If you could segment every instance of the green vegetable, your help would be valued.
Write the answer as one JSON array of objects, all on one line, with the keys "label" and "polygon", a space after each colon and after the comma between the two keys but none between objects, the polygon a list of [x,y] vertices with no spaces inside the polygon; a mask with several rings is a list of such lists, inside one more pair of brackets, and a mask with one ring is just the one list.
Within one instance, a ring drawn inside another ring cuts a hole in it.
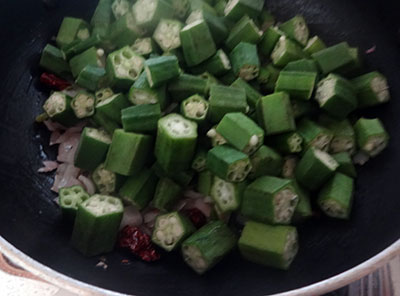
[{"label": "green vegetable", "polygon": [[[261,67],[260,70],[258,80],[260,82],[262,90],[268,92],[273,92],[275,88],[277,79],[278,79],[280,73],[280,69],[276,67],[271,64],[269,64],[264,67]],[[262,77],[266,77],[266,79],[264,78]]]},{"label": "green vegetable", "polygon": [[103,162],[107,154],[109,147],[111,143],[111,137],[105,131],[93,128],[85,127],[82,133],[78,147],[75,156],[74,164],[76,167],[90,171],[92,171],[97,168],[99,164]]},{"label": "green vegetable", "polygon": [[172,208],[177,202],[181,197],[182,191],[183,191],[181,186],[172,180],[164,177],[159,180],[156,187],[154,197],[151,203],[153,207],[163,211],[168,211],[172,209]]},{"label": "green vegetable", "polygon": [[161,116],[161,110],[159,104],[148,104],[146,105],[139,105],[130,107],[122,110],[122,124],[125,131],[130,132],[152,132],[157,130],[157,123]]},{"label": "green vegetable", "polygon": [[250,160],[252,168],[249,174],[249,179],[255,179],[259,177],[267,175],[272,176],[277,176],[281,173],[283,161],[282,157],[274,150],[267,146],[263,145],[252,155],[250,156]]},{"label": "green vegetable", "polygon": [[297,223],[303,222],[303,221],[312,217],[313,215],[311,204],[311,200],[310,197],[309,192],[304,189],[303,189],[294,179],[293,184],[298,194],[299,198],[298,204],[295,210],[292,220],[292,222]]},{"label": "green vegetable", "polygon": [[361,118],[355,123],[354,128],[356,135],[357,144],[360,150],[368,154],[369,156],[374,157],[381,153],[387,146],[389,140],[389,136],[384,127],[382,123],[379,119],[371,119]]},{"label": "green vegetable", "polygon": [[207,224],[193,234],[182,243],[182,252],[184,260],[193,270],[199,274],[203,274],[214,266],[226,256],[236,245],[237,239],[234,233],[221,221],[215,221]]},{"label": "green vegetable", "polygon": [[76,186],[60,188],[59,192],[59,196],[58,200],[61,208],[62,214],[64,218],[70,221],[74,221],[78,207],[82,202],[86,201],[90,197],[88,193],[84,190],[82,186],[76,184]]},{"label": "green vegetable", "polygon": [[303,59],[295,61],[294,61],[287,64],[283,69],[283,71],[287,71],[306,72],[310,72],[318,74],[319,73],[319,69],[317,64],[314,60],[310,59]]},{"label": "green vegetable", "polygon": [[304,150],[308,149],[309,147],[313,147],[324,151],[328,151],[330,147],[330,144],[333,138],[333,133],[329,130],[308,119],[302,119],[298,124],[297,131],[301,136],[303,138],[303,142]]},{"label": "green vegetable", "polygon": [[213,147],[208,153],[207,158],[207,168],[215,175],[229,182],[238,183],[244,181],[251,170],[251,164],[248,156],[245,154],[226,145]]},{"label": "green vegetable", "polygon": [[42,53],[41,58],[39,63],[41,67],[48,71],[52,72],[57,75],[64,77],[68,75],[70,73],[70,69],[69,65],[66,60],[65,56],[62,51],[55,47],[49,44],[47,44],[43,50]]},{"label": "green vegetable", "polygon": [[238,243],[241,254],[244,258],[255,263],[264,265],[280,269],[287,270],[294,259],[298,251],[298,235],[295,227],[289,226],[272,226],[250,221],[245,225]]},{"label": "green vegetable", "polygon": [[128,97],[129,101],[133,104],[136,105],[159,104],[162,110],[167,107],[168,101],[166,91],[166,84],[156,88],[151,88],[147,80],[147,76],[144,71],[135,82],[130,89]]},{"label": "green vegetable", "polygon": [[235,48],[239,43],[244,42],[252,44],[258,44],[261,39],[263,34],[253,21],[249,16],[245,15],[234,25],[225,41],[227,48],[231,50]]},{"label": "green vegetable", "polygon": [[117,94],[115,94],[110,97],[106,98],[104,96],[101,98],[96,100],[96,106],[95,104],[96,112],[97,113],[102,114],[116,122],[121,123],[121,111],[126,108],[130,106],[130,105],[126,97],[121,93]]},{"label": "green vegetable", "polygon": [[270,137],[267,141],[269,145],[278,151],[284,154],[300,153],[303,149],[303,139],[301,135],[299,133],[295,132],[288,132],[290,133],[286,133],[272,137]]},{"label": "green vegetable", "polygon": [[350,48],[346,41],[319,51],[311,55],[316,61],[321,69],[323,74],[327,74],[333,72],[337,72],[341,70],[354,60],[350,52]]},{"label": "green vegetable", "polygon": [[147,57],[152,54],[154,54],[158,52],[158,50],[157,46],[154,41],[151,37],[145,37],[143,38],[137,38],[131,47],[136,53],[145,57]]},{"label": "green vegetable", "polygon": [[153,38],[164,52],[179,48],[181,45],[180,36],[180,32],[184,25],[179,21],[171,19],[161,19],[156,28],[153,34]]},{"label": "green vegetable", "polygon": [[197,123],[200,124],[204,123],[206,120],[209,108],[209,103],[202,97],[198,95],[194,95],[185,100],[181,103],[181,113],[184,117]]},{"label": "green vegetable", "polygon": [[132,13],[129,12],[123,16],[110,25],[109,32],[109,37],[108,35],[110,47],[115,48],[120,48],[132,45],[138,37],[145,35],[145,30],[144,30],[138,26]]},{"label": "green vegetable", "polygon": [[321,190],[319,194],[318,200],[318,204],[325,214],[331,217],[335,218],[344,219],[348,219],[350,214],[352,205],[354,188],[354,183],[353,179],[345,175],[340,173],[336,173],[332,178]]},{"label": "green vegetable", "polygon": [[104,65],[103,58],[104,52],[99,50],[99,52],[95,47],[91,47],[85,51],[80,54],[73,57],[69,62],[70,67],[72,75],[76,78],[86,66],[98,66],[103,67]]},{"label": "green vegetable", "polygon": [[337,172],[340,173],[344,174],[350,177],[355,178],[357,177],[356,169],[355,168],[350,155],[348,152],[340,152],[342,153],[333,154],[332,157],[338,162],[339,166],[337,169]]},{"label": "green vegetable", "polygon": [[190,10],[191,9],[190,0],[168,0],[168,1],[173,8],[174,12],[174,16],[180,19],[186,17]]},{"label": "green vegetable", "polygon": [[279,29],[283,32],[284,32],[286,36],[296,41],[302,45],[302,46],[306,46],[308,41],[309,35],[309,30],[305,20],[302,16],[298,15],[284,23],[279,26]]},{"label": "green vegetable", "polygon": [[148,205],[152,199],[154,195],[157,183],[157,177],[152,170],[146,169],[141,169],[137,174],[130,176],[119,190],[119,194],[125,202],[134,206],[140,210],[144,209]]},{"label": "green vegetable", "polygon": [[236,87],[244,89],[245,91],[248,105],[252,108],[255,108],[258,101],[262,96],[260,92],[253,87],[247,82],[240,78],[237,78],[231,85],[232,87]]},{"label": "green vegetable", "polygon": [[172,6],[167,1],[163,0],[138,0],[133,6],[132,10],[133,10],[134,19],[136,20],[137,25],[149,31],[151,31],[155,28],[159,21],[163,18],[172,18],[174,14],[174,10]]},{"label": "green vegetable", "polygon": [[75,115],[71,105],[72,98],[65,94],[61,92],[53,92],[49,98],[45,102],[43,106],[44,111],[49,117],[51,119],[65,126],[71,126],[77,123],[79,119]]},{"label": "green vegetable", "polygon": [[335,172],[339,165],[335,159],[324,151],[313,148],[311,148],[306,151],[304,155],[299,162],[296,168],[295,174],[297,179],[299,183],[308,189],[312,190],[316,190],[320,188]]},{"label": "green vegetable", "polygon": [[92,33],[92,35],[97,35],[102,39],[106,39],[107,34],[108,36],[109,27],[112,21],[112,10],[111,6],[112,4],[112,0],[99,0],[98,4],[91,19],[91,24],[93,28]]},{"label": "green vegetable", "polygon": [[156,220],[154,229],[152,237],[152,242],[159,246],[168,252],[173,250],[180,246],[181,242],[191,235],[195,230],[195,228],[188,218],[177,212],[174,212],[158,216]]},{"label": "green vegetable", "polygon": [[212,198],[219,210],[223,213],[229,213],[237,210],[240,206],[243,192],[246,186],[246,183],[229,183],[224,180],[217,177],[214,177],[210,193]]},{"label": "green vegetable", "polygon": [[258,121],[263,128],[266,132],[265,135],[274,135],[292,131],[296,130],[296,126],[291,105],[288,94],[283,92],[279,92],[268,96],[262,97],[257,103],[256,109],[257,111]]},{"label": "green vegetable", "polygon": [[304,58],[304,54],[300,46],[293,41],[284,36],[281,36],[275,46],[271,54],[271,59],[274,65],[278,67],[285,67],[288,63]]},{"label": "green vegetable", "polygon": [[91,91],[95,91],[107,85],[108,81],[108,77],[107,77],[105,69],[101,67],[93,66],[86,66],[86,67],[82,69],[75,81],[78,85],[87,89]]},{"label": "green vegetable", "polygon": [[130,11],[131,5],[130,1],[126,0],[114,0],[111,6],[113,14],[115,18],[115,19],[119,19],[121,17],[125,15]]},{"label": "green vegetable", "polygon": [[94,195],[79,205],[72,234],[71,243],[73,247],[86,256],[94,256],[112,251],[114,247],[123,213],[123,204],[118,198],[102,195]]},{"label": "green vegetable", "polygon": [[83,40],[88,39],[90,35],[89,26],[87,22],[81,19],[77,18],[69,17],[65,17],[62,22],[56,38],[56,43],[59,48],[63,48],[76,40]]},{"label": "green vegetable", "polygon": [[122,185],[125,180],[125,177],[117,174],[108,170],[106,170],[105,165],[106,164],[102,163],[94,170],[91,176],[92,179],[98,191],[102,194],[108,195],[111,194],[118,192],[119,189]]},{"label": "green vegetable", "polygon": [[206,163],[207,155],[207,151],[201,147],[197,150],[197,151],[193,159],[191,168],[197,172],[200,173],[206,170]]},{"label": "green vegetable", "polygon": [[186,63],[190,67],[195,66],[200,64],[215,54],[217,50],[211,33],[209,28],[207,24],[204,20],[199,20],[185,26],[181,31],[180,35],[182,46],[183,51]]},{"label": "green vegetable", "polygon": [[252,120],[248,117],[242,113],[229,113],[225,115],[216,128],[217,133],[218,133],[231,145],[238,150],[250,155],[257,151],[260,148],[264,141],[264,131]]},{"label": "green vegetable", "polygon": [[151,88],[158,87],[172,79],[177,78],[180,74],[180,70],[178,60],[176,56],[160,56],[162,57],[151,58],[145,61],[145,69],[147,77],[147,80]]},{"label": "green vegetable", "polygon": [[208,93],[208,84],[207,80],[201,77],[188,74],[181,74],[181,75],[168,83],[168,90],[171,97],[174,101],[181,102],[189,97],[197,94],[201,96],[206,96]]},{"label": "green vegetable", "polygon": [[295,171],[299,161],[299,158],[295,155],[291,155],[284,157],[281,172],[281,176],[284,178],[290,179],[294,179],[295,177]]},{"label": "green vegetable", "polygon": [[238,76],[244,80],[248,81],[252,80],[258,76],[259,72],[260,65],[260,61],[257,52],[257,47],[256,45],[244,42],[241,42],[234,48],[230,54],[230,57],[232,65],[233,72]]},{"label": "green vegetable", "polygon": [[105,163],[105,168],[113,172],[126,176],[130,176],[136,174],[142,170],[150,151],[152,143],[152,137],[145,135],[126,132],[120,129],[118,129],[114,132],[111,145],[109,149]]},{"label": "green vegetable", "polygon": [[155,155],[158,162],[162,169],[169,173],[183,171],[189,168],[195,152],[198,134],[197,133],[197,124],[184,118],[180,115],[176,114],[171,114],[160,119],[158,123],[158,129],[157,138],[155,146]]},{"label": "green vegetable", "polygon": [[388,83],[386,78],[380,73],[375,71],[363,75],[356,78],[351,81],[357,95],[358,103],[358,107],[362,108],[374,106],[384,103],[390,100],[390,95]]},{"label": "green vegetable", "polygon": [[209,171],[207,170],[200,173],[199,173],[198,177],[196,190],[205,196],[210,196],[211,192],[211,188],[213,183],[214,177],[212,173]]},{"label": "green vegetable", "polygon": [[317,78],[317,74],[310,72],[290,71],[281,71],[275,86],[275,92],[285,92],[289,94],[293,98],[306,100],[310,99],[313,93]]},{"label": "green vegetable", "polygon": [[269,57],[274,49],[276,45],[282,36],[285,36],[285,33],[280,30],[279,28],[273,26],[269,28],[268,28],[263,35],[261,40],[259,46],[260,53],[267,57]]},{"label": "green vegetable", "polygon": [[256,18],[260,15],[264,6],[264,1],[260,0],[229,0],[226,5],[225,7],[224,14],[225,12],[225,17],[230,20],[235,21],[239,19],[245,15],[248,15],[249,17]]},{"label": "green vegetable", "polygon": [[353,155],[356,150],[356,144],[355,133],[353,127],[348,119],[338,121],[327,116],[321,116],[319,120],[320,124],[330,130],[333,134],[333,138],[330,144],[329,152],[334,153],[347,152]]},{"label": "green vegetable", "polygon": [[[62,51],[67,60],[69,60],[73,57],[80,54],[89,49],[93,47],[97,47],[102,46],[102,41],[101,37],[97,34],[92,34],[90,37],[82,41],[80,40],[76,40],[62,49]],[[103,53],[103,49],[99,48],[98,54],[99,53]],[[102,54],[98,56],[102,57]]]},{"label": "green vegetable", "polygon": [[209,112],[210,116],[210,121],[215,123],[220,121],[226,113],[239,112],[247,113],[249,106],[247,105],[246,94],[245,90],[232,87],[223,86],[217,85],[212,85],[210,91],[210,99],[209,97],[210,108]]},{"label": "green vegetable", "polygon": [[260,15],[258,19],[259,24],[262,31],[265,32],[266,30],[274,25],[276,20],[274,16],[272,15],[270,11],[266,10],[263,10]]},{"label": "green vegetable", "polygon": [[205,72],[207,72],[213,75],[220,76],[226,74],[230,69],[231,71],[231,65],[230,61],[228,57],[222,49],[219,49],[216,54],[204,62],[197,66],[193,67],[190,69],[192,73],[197,74],[201,74]]},{"label": "green vegetable", "polygon": [[325,43],[318,37],[320,36],[315,36],[311,38],[310,38],[307,43],[304,49],[303,50],[307,55],[311,56],[311,55],[327,48],[326,47]]}]

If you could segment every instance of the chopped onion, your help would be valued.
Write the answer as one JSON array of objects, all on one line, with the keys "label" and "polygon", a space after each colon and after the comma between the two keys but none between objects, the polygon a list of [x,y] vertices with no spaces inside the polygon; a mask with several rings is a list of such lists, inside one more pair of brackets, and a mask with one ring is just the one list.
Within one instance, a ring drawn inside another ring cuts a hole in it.
[{"label": "chopped onion", "polygon": [[142,225],[143,221],[143,219],[142,215],[138,209],[136,207],[132,206],[127,206],[129,207],[125,207],[123,217],[121,222],[120,229],[121,229],[128,225],[131,226],[138,226]]},{"label": "chopped onion", "polygon": [[44,173],[51,172],[57,169],[59,165],[59,163],[55,161],[43,161],[43,164],[44,166],[38,169],[39,174],[40,173]]},{"label": "chopped onion", "polygon": [[89,195],[91,195],[95,194],[96,190],[95,185],[91,179],[83,175],[80,175],[78,178],[78,180],[82,182],[83,186]]}]

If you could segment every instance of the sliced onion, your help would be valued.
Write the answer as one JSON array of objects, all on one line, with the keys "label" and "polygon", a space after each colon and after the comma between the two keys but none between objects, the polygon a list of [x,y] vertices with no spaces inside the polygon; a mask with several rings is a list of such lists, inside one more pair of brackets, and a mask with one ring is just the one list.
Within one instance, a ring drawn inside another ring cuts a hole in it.
[{"label": "sliced onion", "polygon": [[142,225],[143,221],[143,217],[139,210],[136,207],[132,206],[127,206],[129,207],[125,207],[123,217],[121,222],[120,229],[121,229],[128,225],[131,226],[138,226]]},{"label": "sliced onion", "polygon": [[52,131],[61,130],[66,130],[66,128],[62,125],[58,123],[51,120],[47,120],[43,122],[49,131],[54,132]]},{"label": "sliced onion", "polygon": [[95,185],[91,179],[83,175],[80,175],[78,178],[79,181],[82,182],[83,186],[89,195],[91,195],[95,194],[96,190]]},{"label": "sliced onion", "polygon": [[61,143],[60,139],[61,135],[61,133],[57,130],[51,133],[49,145],[51,146],[54,145]]},{"label": "sliced onion", "polygon": [[60,144],[58,151],[57,159],[59,162],[63,162],[71,164],[74,163],[74,158],[79,142],[80,138],[80,134],[78,133],[72,133],[66,140],[61,143]]},{"label": "sliced onion", "polygon": [[39,168],[38,171],[40,173],[44,173],[51,172],[57,169],[59,165],[59,163],[55,161],[43,161],[43,167]]},{"label": "sliced onion", "polygon": [[80,186],[84,185],[77,179],[80,173],[80,169],[75,167],[71,164],[62,164],[58,166],[57,173],[56,172],[55,180],[51,189],[52,191],[57,192],[58,192],[60,188],[66,187],[70,187],[76,185],[82,185]]},{"label": "sliced onion", "polygon": [[160,210],[156,209],[150,209],[152,210],[145,211],[143,214],[143,221],[146,225],[147,224],[154,222],[156,218],[160,213]]}]

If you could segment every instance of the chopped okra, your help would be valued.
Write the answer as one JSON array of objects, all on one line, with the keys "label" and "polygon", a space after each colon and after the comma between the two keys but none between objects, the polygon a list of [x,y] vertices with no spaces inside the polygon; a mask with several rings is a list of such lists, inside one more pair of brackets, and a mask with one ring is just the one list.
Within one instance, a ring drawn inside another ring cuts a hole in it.
[{"label": "chopped okra", "polygon": [[351,81],[357,95],[358,102],[358,106],[361,108],[369,107],[381,104],[386,102],[390,100],[390,95],[389,88],[387,80],[383,75],[378,72],[370,72],[370,73],[360,76],[356,78]]},{"label": "chopped okra", "polygon": [[59,202],[62,212],[64,218],[69,219],[73,221],[75,219],[76,213],[80,204],[90,198],[89,194],[84,190],[82,186],[78,185],[74,185],[76,186],[60,188],[59,193]]},{"label": "chopped okra", "polygon": [[379,119],[372,119],[360,118],[354,126],[358,148],[362,151],[368,154],[369,156],[374,157],[381,153],[388,145],[389,136],[384,127],[382,123]]},{"label": "chopped okra", "polygon": [[180,47],[181,45],[180,36],[180,32],[184,25],[179,21],[174,20],[170,19],[161,19],[153,34],[153,38],[164,52],[166,52]]},{"label": "chopped okra", "polygon": [[185,100],[181,103],[181,113],[184,117],[188,119],[196,122],[200,124],[205,122],[207,118],[209,109],[209,103],[202,97],[198,95],[194,95]]},{"label": "chopped okra", "polygon": [[80,119],[92,116],[94,114],[95,110],[95,96],[85,91],[82,91],[77,94],[71,102],[71,106],[74,112],[76,117]]},{"label": "chopped okra", "polygon": [[92,179],[97,189],[100,193],[101,194],[109,195],[117,192],[122,185],[123,181],[124,181],[125,177],[121,175],[119,175],[106,169],[104,163],[102,163],[94,170],[91,176]]},{"label": "chopped okra", "polygon": [[217,177],[214,178],[212,185],[210,194],[212,198],[219,210],[223,213],[232,212],[236,210],[240,207],[243,192],[247,184],[245,183],[231,183]]},{"label": "chopped okra", "polygon": [[53,120],[63,125],[67,126],[71,126],[78,122],[78,118],[76,117],[73,109],[71,105],[72,99],[70,96],[61,92],[55,92],[44,102],[43,108],[48,117]]}]

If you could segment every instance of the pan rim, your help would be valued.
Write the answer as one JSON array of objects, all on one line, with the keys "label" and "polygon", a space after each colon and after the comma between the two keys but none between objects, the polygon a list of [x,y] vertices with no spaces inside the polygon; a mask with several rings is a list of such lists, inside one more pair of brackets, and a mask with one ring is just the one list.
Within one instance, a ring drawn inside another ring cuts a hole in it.
[{"label": "pan rim", "polygon": [[[37,276],[56,286],[78,295],[87,296],[103,295],[110,296],[132,296],[132,295],[116,292],[97,287],[72,278],[52,269],[33,259],[19,250],[0,235],[0,251],[7,257],[16,264]],[[400,254],[400,239],[376,255],[360,264],[350,269],[332,277],[321,281],[298,289],[271,295],[272,296],[304,296],[325,294],[345,286],[362,278],[380,267],[384,265],[396,256]]]}]

